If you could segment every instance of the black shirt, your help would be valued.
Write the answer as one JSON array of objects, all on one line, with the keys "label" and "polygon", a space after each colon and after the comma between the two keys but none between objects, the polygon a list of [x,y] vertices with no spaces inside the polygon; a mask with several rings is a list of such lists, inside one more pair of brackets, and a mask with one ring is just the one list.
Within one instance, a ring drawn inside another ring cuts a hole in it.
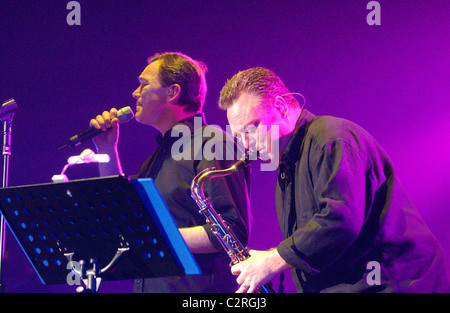
[{"label": "black shirt", "polygon": [[[202,115],[196,115],[181,122],[163,135],[158,133],[157,139],[159,146],[153,154],[143,164],[136,178],[152,177],[179,228],[198,226],[204,227],[213,246],[224,252],[208,254],[193,254],[204,274],[197,276],[160,278],[137,280],[134,287],[134,292],[234,292],[237,286],[229,268],[230,259],[211,230],[210,226],[199,212],[199,208],[192,198],[190,189],[192,181],[199,172],[207,168],[215,167],[219,169],[227,168],[235,163],[240,155],[232,138],[228,136],[221,130],[210,125],[206,126]],[[209,197],[214,209],[218,212],[240,241],[245,245],[248,241],[250,212],[249,207],[249,168],[225,177],[212,179],[205,184],[205,195]]]},{"label": "black shirt", "polygon": [[[447,280],[441,247],[419,215],[399,181],[390,159],[375,139],[359,126],[347,120],[328,116],[316,117],[304,109],[291,139],[283,153],[279,171],[276,197],[278,218],[285,240],[276,248],[283,259],[294,267],[293,276],[298,291],[312,292],[447,292]],[[378,282],[370,275],[373,264],[379,265]]]}]

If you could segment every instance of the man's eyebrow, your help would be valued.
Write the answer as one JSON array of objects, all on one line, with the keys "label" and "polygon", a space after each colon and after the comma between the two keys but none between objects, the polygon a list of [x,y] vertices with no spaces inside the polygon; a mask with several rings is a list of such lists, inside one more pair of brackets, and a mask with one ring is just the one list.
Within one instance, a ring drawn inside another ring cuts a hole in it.
[{"label": "man's eyebrow", "polygon": [[138,76],[137,78],[139,82],[143,82],[148,83],[148,80],[147,80],[141,76]]},{"label": "man's eyebrow", "polygon": [[262,122],[259,120],[254,120],[248,123],[243,125],[242,129],[246,132],[250,130],[256,129],[259,125]]}]

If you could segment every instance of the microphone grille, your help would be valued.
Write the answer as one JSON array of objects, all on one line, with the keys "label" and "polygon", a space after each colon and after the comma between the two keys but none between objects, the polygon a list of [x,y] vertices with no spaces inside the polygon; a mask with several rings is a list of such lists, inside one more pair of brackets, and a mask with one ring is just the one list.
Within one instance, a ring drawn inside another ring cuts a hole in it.
[{"label": "microphone grille", "polygon": [[134,118],[134,114],[132,110],[132,109],[128,106],[119,110],[117,114],[117,117],[119,121],[119,123],[124,123],[129,121]]}]

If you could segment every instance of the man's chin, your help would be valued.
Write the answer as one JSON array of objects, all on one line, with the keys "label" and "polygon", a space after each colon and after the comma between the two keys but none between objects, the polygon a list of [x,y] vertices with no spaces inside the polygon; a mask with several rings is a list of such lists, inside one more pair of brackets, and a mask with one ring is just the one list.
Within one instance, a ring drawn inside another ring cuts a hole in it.
[{"label": "man's chin", "polygon": [[271,154],[266,152],[265,150],[262,150],[258,152],[258,158],[264,163],[270,163],[272,158],[272,156]]},{"label": "man's chin", "polygon": [[135,116],[135,120],[143,124],[147,124],[143,121],[142,116],[142,108],[141,106],[137,106],[136,109]]}]

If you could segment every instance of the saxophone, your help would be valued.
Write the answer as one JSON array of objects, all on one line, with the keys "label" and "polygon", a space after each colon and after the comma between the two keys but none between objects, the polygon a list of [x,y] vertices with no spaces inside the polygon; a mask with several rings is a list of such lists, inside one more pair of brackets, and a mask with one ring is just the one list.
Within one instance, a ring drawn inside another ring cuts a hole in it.
[{"label": "saxophone", "polygon": [[[191,184],[191,196],[195,201],[200,209],[199,213],[204,215],[206,221],[211,227],[214,234],[218,239],[224,249],[227,253],[231,260],[230,267],[250,257],[250,255],[245,247],[236,237],[231,231],[227,224],[215,210],[209,200],[204,194],[204,186],[206,182],[214,178],[227,176],[248,166],[252,160],[249,160],[249,153],[247,152],[242,159],[237,162],[227,169],[217,170],[214,167],[205,169],[196,175]],[[260,293],[275,293],[270,282],[256,289]]]}]

